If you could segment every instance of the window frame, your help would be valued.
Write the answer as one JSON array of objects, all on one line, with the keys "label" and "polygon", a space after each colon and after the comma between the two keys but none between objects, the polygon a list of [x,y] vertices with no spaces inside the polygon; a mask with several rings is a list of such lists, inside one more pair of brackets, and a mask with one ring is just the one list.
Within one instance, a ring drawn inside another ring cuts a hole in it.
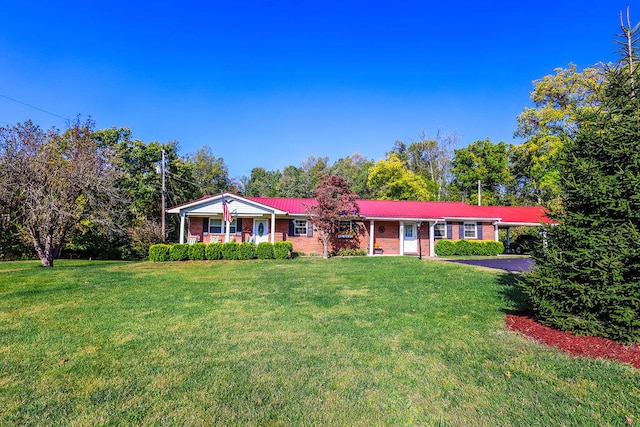
[{"label": "window frame", "polygon": [[[294,235],[301,236],[306,236],[308,233],[309,221],[306,219],[293,219],[294,225],[293,224]],[[300,225],[298,225],[304,222],[304,226]]]},{"label": "window frame", "polygon": [[[210,234],[225,234],[226,230],[225,231],[226,223],[223,219],[217,218],[209,218],[209,230],[208,230]],[[229,230],[230,234],[235,234],[237,230],[237,218],[234,218],[230,225]],[[219,229],[221,231],[214,231],[214,227]]]},{"label": "window frame", "polygon": [[[434,224],[434,238],[437,239],[447,239],[447,224],[443,222],[439,222]],[[441,225],[442,230],[442,234],[438,233],[438,229],[440,228]]]},{"label": "window frame", "polygon": [[[463,238],[466,239],[477,239],[477,223],[475,222],[464,222],[464,226],[463,227],[464,233]],[[474,226],[472,228],[473,232],[472,235],[468,235],[468,231],[472,231],[470,226]]]}]

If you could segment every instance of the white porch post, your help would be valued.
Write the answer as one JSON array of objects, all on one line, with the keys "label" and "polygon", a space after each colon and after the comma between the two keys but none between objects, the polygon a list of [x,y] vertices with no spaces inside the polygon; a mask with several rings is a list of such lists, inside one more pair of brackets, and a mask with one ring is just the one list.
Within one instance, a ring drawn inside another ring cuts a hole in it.
[{"label": "white porch post", "polygon": [[495,223],[494,224],[494,239],[497,243],[499,240],[499,231],[497,222]]},{"label": "white porch post", "polygon": [[405,222],[401,221],[399,226],[400,242],[399,254],[402,255],[404,255],[404,223]]},{"label": "white porch post", "polygon": [[275,213],[274,211],[271,215],[271,237],[270,235],[271,243],[274,244],[275,242]]},{"label": "white porch post", "polygon": [[230,240],[230,222],[226,221],[225,222],[226,227],[225,230],[225,242],[229,242]]},{"label": "white porch post", "polygon": [[435,231],[435,222],[431,221],[429,223],[429,256],[434,258],[435,254],[435,235],[434,237]]},{"label": "white porch post", "polygon": [[374,221],[372,220],[370,220],[370,228],[369,233],[370,231],[369,251],[369,255],[374,255],[374,229],[375,231],[374,225]]},{"label": "white porch post", "polygon": [[180,244],[184,244],[185,228],[185,219],[186,215],[185,212],[181,212],[180,215],[180,231],[179,242]]}]

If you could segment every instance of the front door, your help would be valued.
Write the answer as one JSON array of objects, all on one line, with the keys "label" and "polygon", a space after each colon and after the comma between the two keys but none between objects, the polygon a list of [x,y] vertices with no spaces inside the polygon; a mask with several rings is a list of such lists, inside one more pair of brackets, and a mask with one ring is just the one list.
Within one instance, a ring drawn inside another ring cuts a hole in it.
[{"label": "front door", "polygon": [[416,223],[404,223],[404,253],[418,253]]},{"label": "front door", "polygon": [[256,245],[262,242],[269,242],[269,228],[268,224],[269,224],[268,220],[257,219],[253,221],[254,226],[253,233],[255,240]]}]

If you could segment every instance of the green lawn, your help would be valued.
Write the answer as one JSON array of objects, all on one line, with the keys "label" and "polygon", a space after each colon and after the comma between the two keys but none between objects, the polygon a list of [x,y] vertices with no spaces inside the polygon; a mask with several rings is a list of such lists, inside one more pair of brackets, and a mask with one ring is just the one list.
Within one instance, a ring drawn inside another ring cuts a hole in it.
[{"label": "green lawn", "polygon": [[36,262],[0,263],[0,425],[433,425],[470,426],[628,425],[626,416],[640,424],[640,371],[618,362],[573,358],[504,329],[504,312],[513,309],[516,292],[508,275],[454,264],[418,260],[410,257],[367,257],[341,259],[300,258],[289,261],[146,263],[59,261],[53,270],[38,267]]}]

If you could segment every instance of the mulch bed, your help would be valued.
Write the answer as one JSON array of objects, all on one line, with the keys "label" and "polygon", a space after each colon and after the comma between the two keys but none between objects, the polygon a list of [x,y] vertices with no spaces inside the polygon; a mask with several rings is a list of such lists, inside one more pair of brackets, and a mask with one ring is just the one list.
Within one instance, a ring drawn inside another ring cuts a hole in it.
[{"label": "mulch bed", "polygon": [[599,337],[576,336],[569,332],[560,331],[540,324],[533,319],[530,315],[522,314],[507,314],[506,319],[506,324],[509,330],[519,332],[523,334],[537,342],[546,344],[562,350],[575,356],[582,356],[594,358],[604,358],[616,360],[630,364],[636,368],[640,369],[640,342],[630,346],[625,346],[611,340]]}]

